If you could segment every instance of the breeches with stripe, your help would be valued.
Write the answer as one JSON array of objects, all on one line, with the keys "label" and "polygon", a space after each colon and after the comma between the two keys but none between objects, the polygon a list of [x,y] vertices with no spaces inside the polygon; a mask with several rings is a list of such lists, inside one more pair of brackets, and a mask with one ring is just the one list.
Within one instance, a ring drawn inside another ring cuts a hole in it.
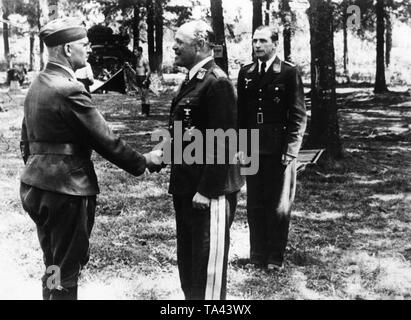
[{"label": "breeches with stripe", "polygon": [[176,213],[177,241],[177,255],[181,286],[187,300],[224,300],[226,296],[227,266],[230,235],[229,230],[234,217],[237,201],[237,193],[233,193],[225,196],[221,196],[217,199],[212,199],[209,209],[204,210],[194,209],[192,203],[193,196],[186,196],[174,195],[173,200]]},{"label": "breeches with stripe", "polygon": [[247,214],[250,233],[250,259],[252,263],[264,264],[267,263],[282,263],[284,254],[286,248],[288,237],[291,208],[294,200],[296,187],[296,160],[287,166],[280,164],[280,156],[270,155],[260,155],[259,162],[259,172],[255,175],[247,176]]}]

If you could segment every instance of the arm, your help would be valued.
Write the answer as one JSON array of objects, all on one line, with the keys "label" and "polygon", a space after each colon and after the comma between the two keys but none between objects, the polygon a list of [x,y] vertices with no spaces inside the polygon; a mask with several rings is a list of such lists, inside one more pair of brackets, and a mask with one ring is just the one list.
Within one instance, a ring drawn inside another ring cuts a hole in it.
[{"label": "arm", "polygon": [[[239,72],[237,83],[237,92],[238,98],[237,102],[238,122],[238,129],[247,129],[246,119],[247,107],[246,103],[245,80],[245,71],[242,67]],[[241,145],[239,140],[238,145],[238,149],[239,153],[237,156],[240,163],[244,160],[244,155],[248,150],[241,150],[245,147]],[[249,136],[248,139],[252,139]]]},{"label": "arm", "polygon": [[[213,82],[207,90],[206,97],[206,104],[208,115],[208,122],[206,126],[207,129],[221,129],[225,131],[229,129],[237,130],[237,97],[233,86],[228,78],[219,78]],[[208,198],[216,198],[224,193],[227,175],[230,168],[229,150],[230,148],[229,143],[225,141],[224,144],[218,143],[213,153],[208,153],[212,150],[206,150],[206,159],[214,159],[214,164],[206,164],[198,187],[197,192]],[[217,150],[222,147],[225,154],[225,164],[217,164]]]},{"label": "arm", "polygon": [[244,81],[245,83],[244,76],[244,69],[240,69],[238,76],[237,87],[237,92],[238,98],[237,102],[238,116],[238,129],[242,129],[246,128],[245,117],[246,107],[245,92],[245,88]]},{"label": "arm", "polygon": [[112,133],[101,113],[92,105],[90,95],[79,88],[78,88],[67,95],[66,100],[68,107],[61,112],[68,112],[69,124],[73,128],[74,132],[77,132],[83,141],[102,156],[109,161],[128,172],[136,176],[140,175],[145,171],[147,163],[146,157],[133,149],[122,139]]},{"label": "arm", "polygon": [[149,80],[151,75],[151,71],[148,60],[146,59],[144,59],[143,65],[144,65],[146,77],[146,80]]},{"label": "arm", "polygon": [[23,118],[22,125],[21,137],[20,146],[20,151],[25,165],[27,161],[30,154],[29,144],[27,134],[27,130],[26,125],[25,118]]},{"label": "arm", "polygon": [[288,104],[288,116],[286,130],[286,148],[284,151],[284,155],[290,159],[297,157],[302,143],[303,137],[306,127],[307,118],[304,97],[304,92],[302,80],[296,68],[293,68],[288,81],[289,98],[287,102]]}]

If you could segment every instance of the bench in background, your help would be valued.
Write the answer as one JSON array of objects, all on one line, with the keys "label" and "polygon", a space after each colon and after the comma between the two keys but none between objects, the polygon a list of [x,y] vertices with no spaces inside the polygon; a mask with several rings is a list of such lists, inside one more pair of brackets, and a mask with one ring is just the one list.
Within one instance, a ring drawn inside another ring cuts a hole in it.
[{"label": "bench in background", "polygon": [[315,164],[318,160],[324,151],[326,149],[314,149],[310,150],[300,150],[300,151],[297,158],[297,174],[305,170],[306,166],[311,164]]}]

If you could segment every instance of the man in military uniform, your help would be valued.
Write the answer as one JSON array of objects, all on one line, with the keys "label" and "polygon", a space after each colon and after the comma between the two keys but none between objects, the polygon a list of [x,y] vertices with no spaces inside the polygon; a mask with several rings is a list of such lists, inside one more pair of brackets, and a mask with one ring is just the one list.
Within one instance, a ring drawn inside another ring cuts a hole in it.
[{"label": "man in military uniform", "polygon": [[88,262],[89,240],[94,221],[96,196],[99,192],[96,174],[90,157],[93,149],[110,161],[135,176],[141,175],[147,167],[151,171],[159,169],[153,162],[159,163],[158,155],[151,153],[142,155],[134,150],[121,139],[113,134],[99,111],[92,105],[91,97],[82,84],[76,80],[74,71],[85,66],[89,50],[89,46],[86,29],[74,19],[66,18],[52,21],[41,29],[40,34],[48,49],[49,59],[47,66],[32,83],[25,100],[21,147],[23,158],[26,165],[22,173],[20,193],[23,207],[35,222],[46,269],[42,279],[44,299],[61,300],[77,299],[77,286],[80,269]]},{"label": "man in military uniform", "polygon": [[257,61],[242,68],[239,73],[238,80],[238,91],[239,125],[240,129],[259,129],[259,149],[251,152],[257,152],[259,159],[259,169],[256,175],[247,176],[247,213],[250,232],[250,262],[253,266],[277,270],[282,268],[284,256],[288,236],[291,208],[295,196],[296,180],[296,158],[300,149],[306,125],[306,113],[304,101],[303,83],[296,67],[290,63],[281,61],[276,54],[278,35],[275,31],[266,26],[258,27],[253,36],[253,49]]},{"label": "man in military uniform", "polygon": [[[204,160],[200,163],[188,164],[184,158],[180,164],[175,160],[172,164],[169,191],[172,195],[176,216],[178,265],[182,289],[187,300],[225,299],[226,293],[227,264],[229,244],[229,231],[237,204],[237,194],[243,184],[238,165],[230,164],[229,158],[224,164],[216,164],[216,150],[209,151],[204,149]],[[189,72],[177,95],[172,102],[170,117],[170,131],[174,132],[174,127],[180,125],[186,133],[195,129],[200,131],[205,141],[206,129],[237,129],[237,113],[235,89],[225,73],[215,63],[212,56],[214,35],[209,25],[201,21],[191,21],[178,28],[173,47],[176,65],[187,68]],[[178,150],[178,142],[173,140],[174,161],[178,152],[181,157],[182,150]],[[183,149],[191,142],[183,141]],[[225,150],[230,146],[222,145]]]}]

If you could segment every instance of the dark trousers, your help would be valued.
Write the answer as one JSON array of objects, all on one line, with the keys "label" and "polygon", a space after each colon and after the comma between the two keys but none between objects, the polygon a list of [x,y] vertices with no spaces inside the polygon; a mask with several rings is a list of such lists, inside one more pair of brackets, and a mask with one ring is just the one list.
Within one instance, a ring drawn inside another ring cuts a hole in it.
[{"label": "dark trousers", "polygon": [[206,210],[193,209],[192,200],[193,196],[173,196],[174,207],[176,212],[177,240],[177,254],[178,266],[181,284],[186,300],[225,300],[226,296],[226,289],[228,254],[230,237],[229,230],[233,220],[237,202],[237,193],[219,197],[218,199],[212,199],[210,208]]},{"label": "dark trousers", "polygon": [[281,164],[280,160],[280,156],[272,155],[260,155],[259,160],[259,169],[256,175],[251,175],[246,177],[247,189],[247,214],[250,233],[250,262],[264,265],[268,263],[281,264],[283,261],[288,237],[291,209],[292,204],[295,196],[296,182],[296,160],[286,167]]},{"label": "dark trousers", "polygon": [[[40,245],[43,252],[43,258],[46,269],[44,276],[42,277],[43,289],[43,296],[46,300],[50,293],[53,297],[53,290],[59,290],[55,294],[56,297],[63,297],[65,291],[76,298],[77,292],[77,283],[81,268],[88,262],[89,256],[89,239],[94,222],[96,200],[96,196],[72,196],[43,190],[21,183],[20,194],[23,207],[27,212],[36,225]],[[60,284],[56,278],[56,266],[60,272]]]}]

